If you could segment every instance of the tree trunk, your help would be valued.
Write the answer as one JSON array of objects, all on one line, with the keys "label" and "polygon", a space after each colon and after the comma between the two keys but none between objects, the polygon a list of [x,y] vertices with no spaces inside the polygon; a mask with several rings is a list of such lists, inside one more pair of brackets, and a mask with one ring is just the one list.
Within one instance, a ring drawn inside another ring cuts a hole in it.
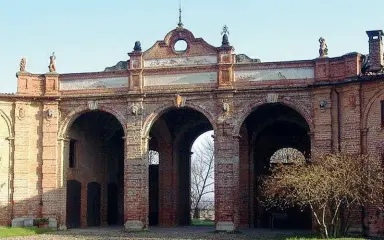
[{"label": "tree trunk", "polygon": [[200,211],[198,207],[195,207],[193,211],[193,219],[199,219],[200,217]]}]

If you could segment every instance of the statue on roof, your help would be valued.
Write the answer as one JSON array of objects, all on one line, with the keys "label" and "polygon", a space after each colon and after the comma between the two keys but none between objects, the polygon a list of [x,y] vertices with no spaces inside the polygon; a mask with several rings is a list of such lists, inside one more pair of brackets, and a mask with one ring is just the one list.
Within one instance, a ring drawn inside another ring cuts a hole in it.
[{"label": "statue on roof", "polygon": [[50,63],[48,67],[49,68],[49,72],[56,72],[56,61],[55,63],[56,57],[54,51],[50,57]]},{"label": "statue on roof", "polygon": [[320,37],[319,40],[320,45],[319,52],[320,57],[327,57],[328,53],[328,48],[326,42],[324,38]]},{"label": "statue on roof", "polygon": [[222,45],[224,46],[228,46],[229,45],[229,41],[228,38],[229,33],[227,25],[224,25],[223,29],[221,34],[223,35],[222,41]]},{"label": "statue on roof", "polygon": [[141,46],[141,45],[140,41],[136,41],[134,47],[134,49],[132,50],[139,52],[141,52],[142,51]]},{"label": "statue on roof", "polygon": [[26,57],[23,57],[20,62],[19,67],[21,72],[27,71],[26,70]]}]

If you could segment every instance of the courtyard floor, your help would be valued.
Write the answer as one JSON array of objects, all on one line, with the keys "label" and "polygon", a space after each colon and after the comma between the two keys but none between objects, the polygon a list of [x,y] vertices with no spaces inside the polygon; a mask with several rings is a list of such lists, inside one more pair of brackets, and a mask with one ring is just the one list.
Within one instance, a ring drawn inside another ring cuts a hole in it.
[{"label": "courtyard floor", "polygon": [[182,240],[193,239],[210,239],[214,240],[239,239],[272,239],[285,240],[302,239],[295,237],[309,236],[311,232],[305,231],[299,231],[260,229],[247,229],[243,230],[238,233],[217,233],[214,231],[214,227],[194,227],[161,228],[152,227],[147,231],[131,233],[123,231],[121,227],[94,228],[80,229],[73,229],[65,231],[57,231],[52,233],[37,235],[22,237],[12,237],[6,239],[18,239],[41,240],[46,240],[55,239],[59,240],[98,239],[112,239],[116,240],[123,239],[153,240],[162,239],[178,239]]}]

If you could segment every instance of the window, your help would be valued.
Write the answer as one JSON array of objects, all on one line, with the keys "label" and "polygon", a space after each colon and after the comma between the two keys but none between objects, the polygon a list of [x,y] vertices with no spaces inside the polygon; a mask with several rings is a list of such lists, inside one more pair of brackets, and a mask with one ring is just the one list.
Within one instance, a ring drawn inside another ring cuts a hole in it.
[{"label": "window", "polygon": [[74,168],[76,165],[76,151],[77,141],[72,139],[70,140],[69,153],[69,168]]}]

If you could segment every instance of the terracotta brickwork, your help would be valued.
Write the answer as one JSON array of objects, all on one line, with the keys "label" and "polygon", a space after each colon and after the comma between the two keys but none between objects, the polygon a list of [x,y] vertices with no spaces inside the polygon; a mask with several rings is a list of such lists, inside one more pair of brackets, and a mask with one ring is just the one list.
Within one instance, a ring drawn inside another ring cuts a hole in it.
[{"label": "terracotta brickwork", "polygon": [[[321,57],[312,60],[264,63],[248,58],[240,59],[229,44],[218,47],[212,46],[186,29],[180,27],[168,33],[164,40],[156,42],[149,50],[142,52],[138,45],[129,55],[129,61],[121,68],[113,67],[108,71],[93,73],[59,74],[54,72],[40,75],[23,71],[18,73],[18,89],[16,95],[0,95],[0,185],[0,224],[7,225],[13,219],[23,217],[52,217],[58,220],[59,225],[67,225],[67,180],[78,180],[81,184],[80,227],[87,227],[87,185],[92,182],[101,184],[101,226],[108,223],[108,184],[110,180],[107,160],[116,149],[103,147],[97,135],[98,128],[112,134],[107,122],[88,133],[86,127],[74,124],[79,117],[88,112],[106,112],[121,125],[123,137],[123,203],[122,208],[125,227],[129,229],[142,229],[148,227],[149,202],[147,150],[158,150],[160,157],[159,176],[159,226],[174,226],[186,220],[181,217],[185,210],[181,206],[188,203],[183,197],[186,178],[180,173],[189,169],[188,164],[182,165],[181,160],[190,161],[189,140],[183,140],[183,136],[196,137],[188,133],[188,128],[198,131],[214,129],[215,153],[215,221],[218,230],[232,230],[242,227],[252,227],[257,225],[255,218],[257,211],[255,179],[256,164],[253,160],[259,153],[251,150],[257,134],[245,122],[254,111],[265,106],[285,106],[300,116],[300,121],[305,123],[311,154],[322,152],[337,152],[383,154],[384,143],[381,102],[384,98],[384,74],[377,70],[368,74],[360,72],[365,62],[360,53],[352,53],[336,58]],[[162,118],[169,110],[190,109],[201,114],[205,126],[201,128],[185,119],[176,124],[181,128],[174,131],[173,119]],[[365,226],[371,235],[383,234],[384,230],[384,219],[381,212],[376,212],[375,207],[371,206],[364,211]],[[75,168],[69,168],[70,140],[74,138],[81,139],[79,165]],[[356,209],[354,229],[362,230],[361,211]],[[175,51],[174,44],[179,40],[187,41],[186,51]],[[381,41],[370,41],[370,49],[381,54]],[[64,83],[68,86],[73,84],[72,90],[62,90],[59,84]],[[165,76],[156,82],[149,76]],[[381,63],[376,53],[377,62],[373,62],[376,69]],[[88,119],[90,127],[95,119]],[[158,142],[153,146],[151,137]],[[206,79],[208,75],[216,79]],[[283,111],[279,117],[285,118]]]}]

